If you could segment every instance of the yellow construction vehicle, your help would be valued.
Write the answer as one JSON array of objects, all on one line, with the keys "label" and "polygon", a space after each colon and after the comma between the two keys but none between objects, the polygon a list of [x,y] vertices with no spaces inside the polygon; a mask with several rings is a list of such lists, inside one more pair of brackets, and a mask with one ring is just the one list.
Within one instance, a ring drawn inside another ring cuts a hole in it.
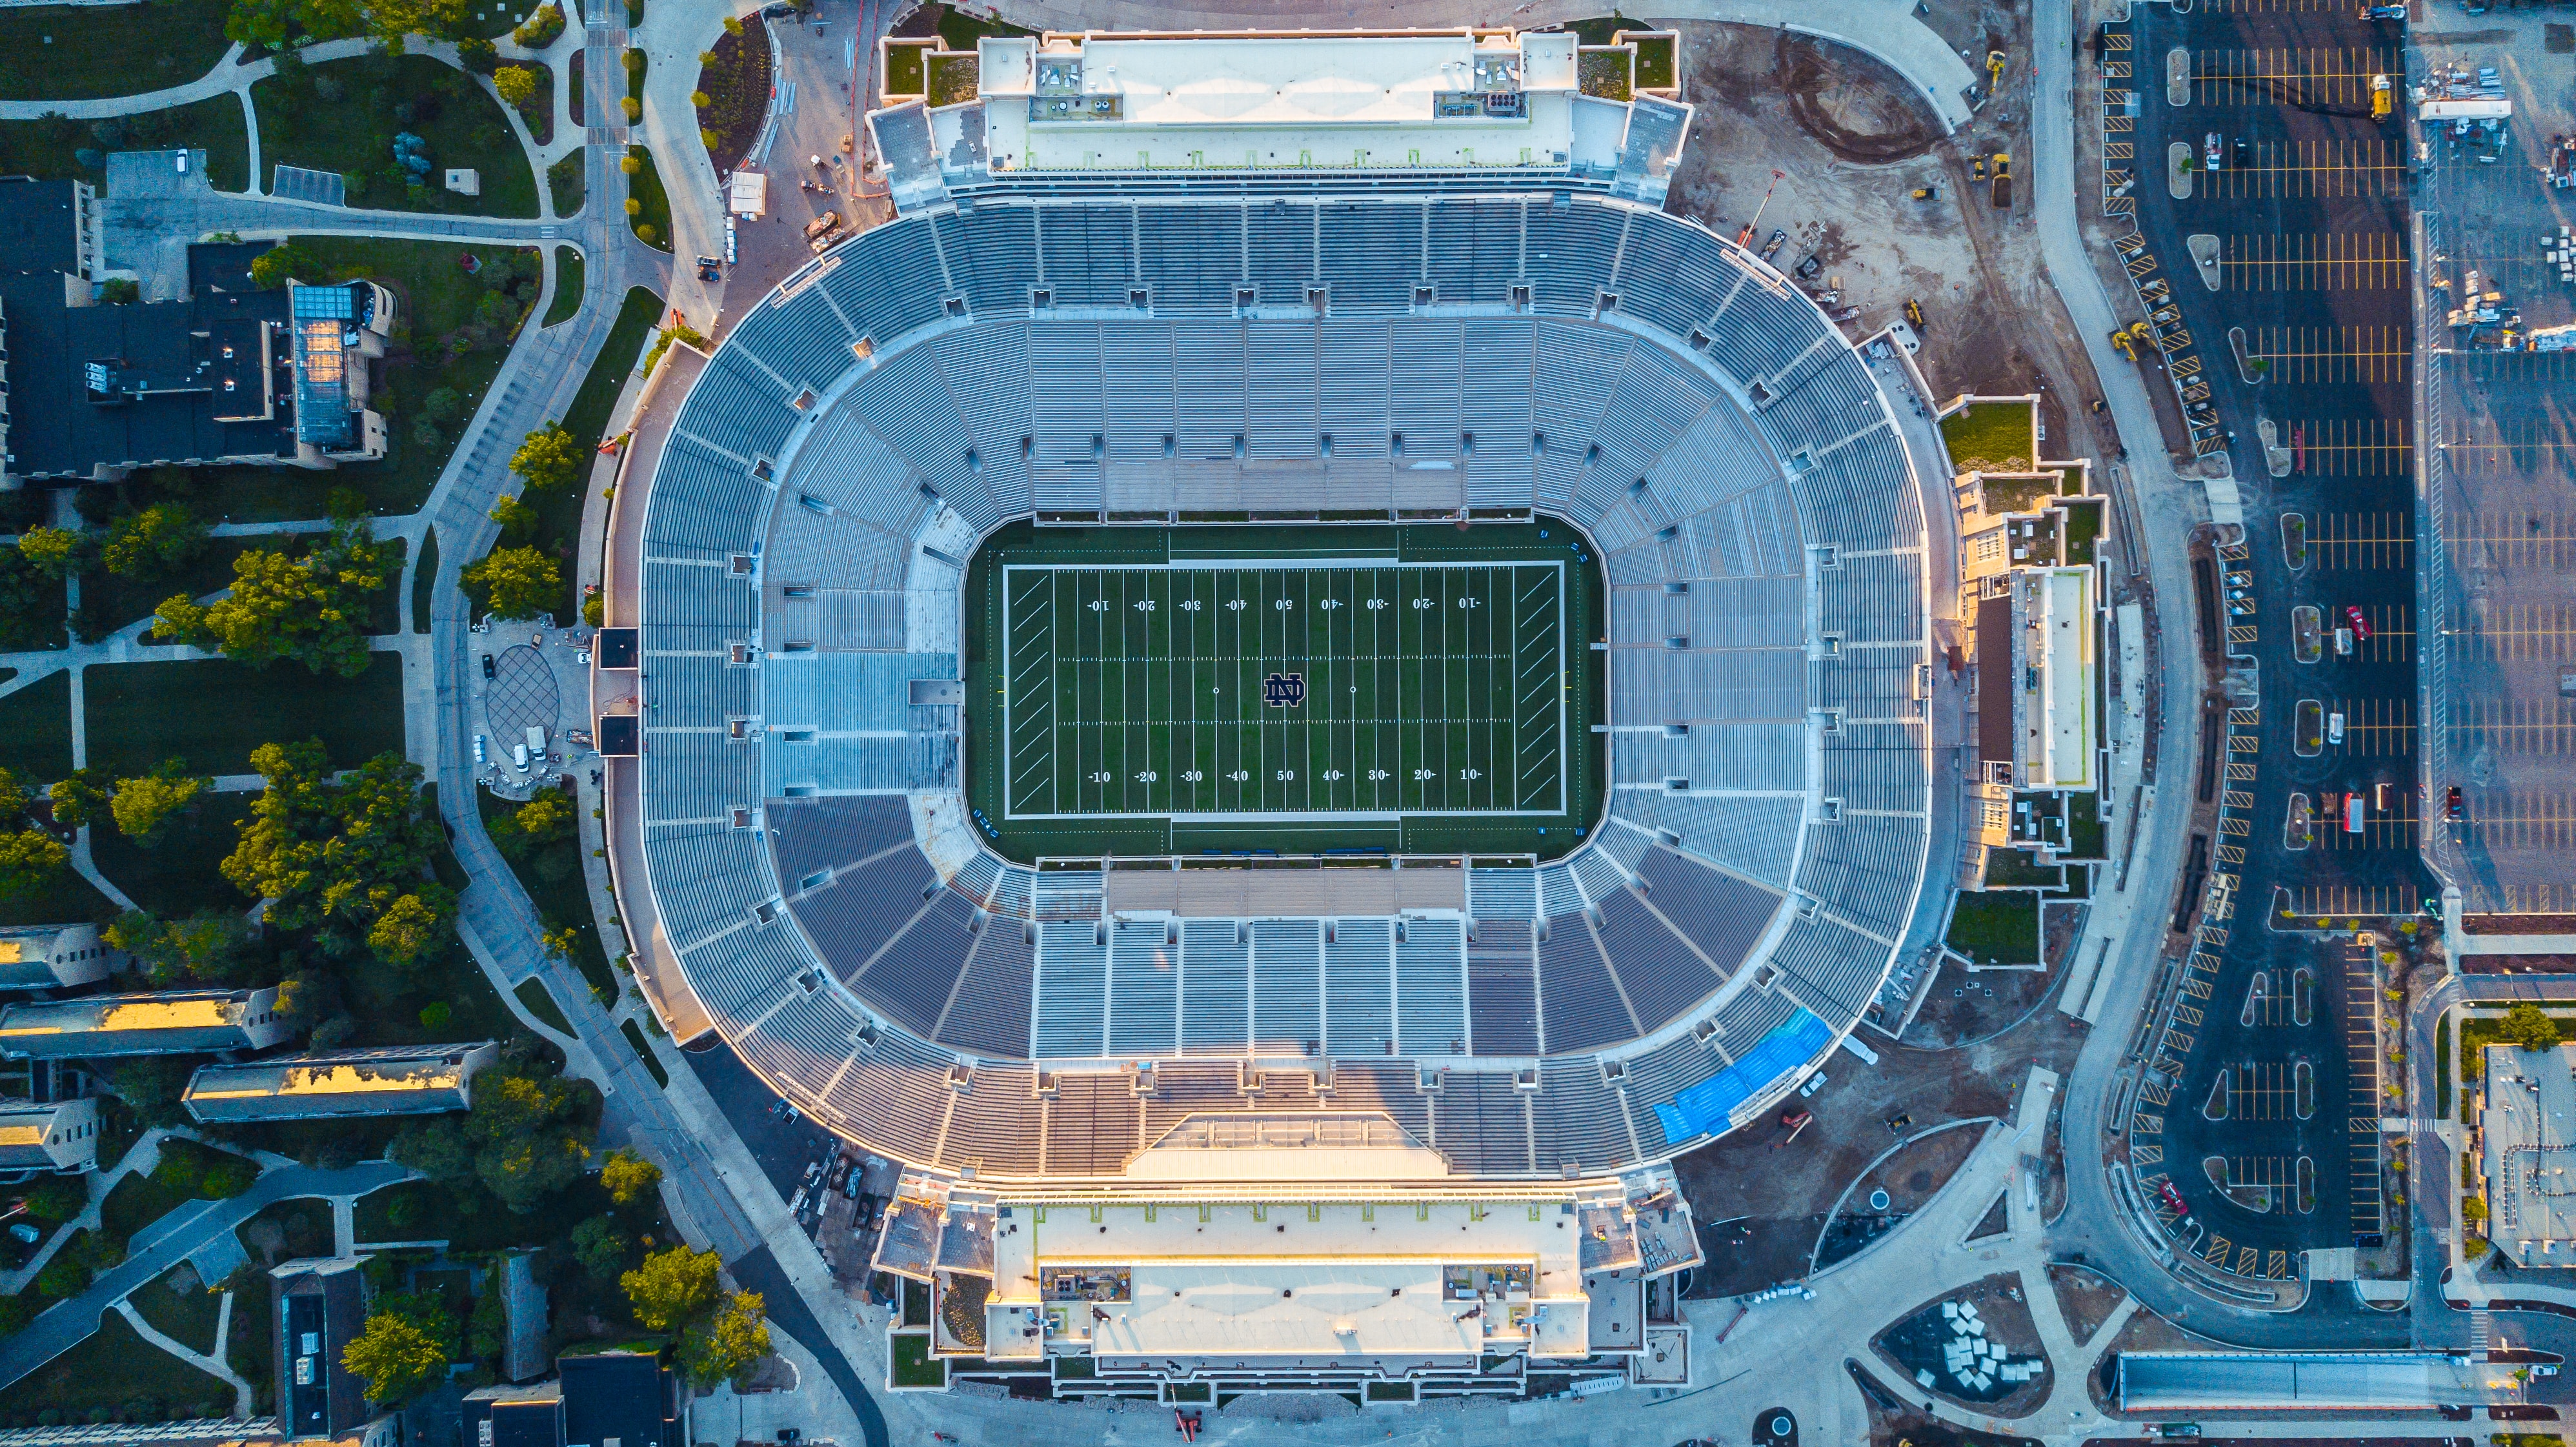
[{"label": "yellow construction vehicle", "polygon": [[2005,52],[1999,49],[1989,50],[1986,60],[1986,67],[1989,73],[1989,93],[1990,97],[1999,90],[2001,75],[2005,66],[2006,59]]},{"label": "yellow construction vehicle", "polygon": [[2121,329],[2115,329],[2110,335],[2110,343],[2120,351],[2124,358],[2134,363],[2138,360],[2140,348],[2150,343],[2151,331],[2148,322],[2140,321]]},{"label": "yellow construction vehicle", "polygon": [[2372,117],[2374,121],[2386,121],[2393,113],[2393,88],[2391,78],[2388,74],[2377,74],[2372,79]]},{"label": "yellow construction vehicle", "polygon": [[1909,298],[1904,304],[1904,314],[1908,322],[1919,330],[1924,329],[1926,325],[1923,312],[1917,300]]}]

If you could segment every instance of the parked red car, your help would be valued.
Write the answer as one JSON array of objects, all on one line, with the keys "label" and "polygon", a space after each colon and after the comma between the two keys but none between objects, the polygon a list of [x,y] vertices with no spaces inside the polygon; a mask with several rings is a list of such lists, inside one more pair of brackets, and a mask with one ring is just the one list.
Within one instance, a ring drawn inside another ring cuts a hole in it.
[{"label": "parked red car", "polygon": [[2346,605],[2343,610],[2357,641],[2366,642],[2372,637],[2372,631],[2361,609],[2355,605]]}]

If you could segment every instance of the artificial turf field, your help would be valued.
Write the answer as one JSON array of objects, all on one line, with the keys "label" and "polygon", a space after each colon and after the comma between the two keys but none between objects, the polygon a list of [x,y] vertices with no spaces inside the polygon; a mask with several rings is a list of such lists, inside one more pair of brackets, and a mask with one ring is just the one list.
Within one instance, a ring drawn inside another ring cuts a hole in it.
[{"label": "artificial turf field", "polygon": [[1007,527],[979,548],[968,583],[968,801],[989,841],[1017,858],[1246,851],[1306,854],[1356,850],[1561,855],[1598,814],[1599,564],[1573,528],[1546,522],[1473,526]]}]

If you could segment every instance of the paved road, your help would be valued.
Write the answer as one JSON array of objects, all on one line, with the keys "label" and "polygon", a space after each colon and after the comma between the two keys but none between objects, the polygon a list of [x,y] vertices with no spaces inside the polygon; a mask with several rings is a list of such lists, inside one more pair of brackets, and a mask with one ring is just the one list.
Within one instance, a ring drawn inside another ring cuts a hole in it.
[{"label": "paved road", "polygon": [[372,1162],[332,1172],[295,1165],[265,1170],[247,1193],[211,1204],[184,1225],[130,1255],[124,1263],[100,1275],[85,1293],[58,1303],[17,1334],[0,1339],[0,1388],[8,1385],[97,1332],[101,1314],[120,1299],[174,1267],[212,1237],[237,1228],[264,1207],[279,1201],[301,1197],[358,1196],[410,1178],[409,1170],[389,1162]]}]

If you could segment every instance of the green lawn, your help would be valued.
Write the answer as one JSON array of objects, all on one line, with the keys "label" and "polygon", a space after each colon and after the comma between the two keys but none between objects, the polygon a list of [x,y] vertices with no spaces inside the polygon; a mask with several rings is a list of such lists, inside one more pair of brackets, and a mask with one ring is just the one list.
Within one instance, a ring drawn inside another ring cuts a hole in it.
[{"label": "green lawn", "polygon": [[669,1074],[646,1038],[643,1031],[632,1018],[622,1022],[621,1029],[639,1058],[660,1085],[667,1088],[669,1084]]},{"label": "green lawn", "polygon": [[[604,437],[612,407],[661,313],[660,297],[641,287],[629,291],[601,353],[595,360],[562,423],[591,456]],[[585,470],[578,486],[523,496],[536,510],[539,519],[531,545],[557,558],[565,588],[561,603],[553,610],[559,619],[578,616],[580,601],[576,553],[589,477]]]},{"label": "green lawn", "polygon": [[943,1387],[946,1383],[946,1363],[929,1355],[929,1333],[898,1332],[889,1335],[891,1377],[893,1385],[899,1387]]},{"label": "green lawn", "polygon": [[[613,1001],[622,987],[601,946],[582,868],[581,847],[577,834],[525,860],[509,862],[548,930],[569,925],[576,933],[573,961],[602,998]],[[519,806],[478,787],[475,798],[486,827],[500,815],[514,812]]]},{"label": "green lawn", "polygon": [[[206,152],[206,175],[217,190],[239,192],[247,185],[247,130],[239,101],[229,93],[185,106],[121,117],[102,138],[94,123],[55,118],[0,122],[0,162],[10,174],[26,174],[42,179],[84,179],[104,188],[105,166],[83,166],[78,153],[160,149],[199,148]],[[0,8],[0,24],[13,12]]]},{"label": "green lawn", "polygon": [[[425,1044],[488,1039],[504,1040],[527,1033],[460,942],[449,950],[442,963],[419,972],[416,980],[391,971],[359,969],[344,975],[344,999],[361,1028],[351,1045]],[[447,1019],[434,1028],[421,1022],[421,1011],[434,1002],[447,1005]]]},{"label": "green lawn", "polygon": [[1987,889],[2033,886],[2049,889],[2062,889],[2065,884],[2065,869],[2061,866],[2039,866],[2032,850],[1994,850],[1989,852],[1984,877]]},{"label": "green lawn", "polygon": [[215,1348],[221,1309],[221,1291],[198,1281],[193,1270],[182,1264],[132,1294],[128,1301],[154,1329],[200,1352],[211,1353]]},{"label": "green lawn", "polygon": [[[263,80],[252,89],[261,129],[264,163],[340,172],[348,179],[348,202],[352,207],[510,217],[538,216],[535,174],[498,103],[462,72],[425,55],[367,56],[309,66],[302,95],[277,77]],[[426,143],[432,169],[422,185],[408,185],[392,158],[396,134],[416,134]],[[470,197],[444,190],[441,173],[454,167],[478,170],[482,194]]]},{"label": "green lawn", "polygon": [[[2486,1046],[2504,1043],[2503,1026],[2507,1016],[2501,1011],[2493,1013],[2470,1013],[2463,1017],[2461,1028],[2461,1080],[2474,1083],[2481,1078],[2484,1068],[2484,1051]],[[2559,1022],[2562,1039],[2576,1040],[2576,1015],[2550,1012],[2549,1018]]]},{"label": "green lawn", "polygon": [[2029,403],[1995,403],[1960,410],[1941,420],[1941,431],[1955,471],[2026,472],[2034,469],[2037,453],[2033,411]]},{"label": "green lawn", "polygon": [[132,5],[53,5],[0,10],[0,100],[84,99],[128,95],[180,85],[210,72],[230,47],[223,28],[232,0],[153,0]]},{"label": "green lawn", "polygon": [[87,1420],[94,1411],[120,1412],[144,1402],[177,1418],[222,1417],[231,1406],[231,1386],[143,1340],[118,1312],[103,1312],[98,1332],[8,1387],[8,1411],[25,1416],[47,1411]]},{"label": "green lawn", "polygon": [[92,859],[103,874],[142,907],[165,917],[182,917],[204,911],[241,912],[252,903],[220,873],[220,862],[238,845],[240,824],[249,818],[258,794],[246,792],[203,796],[195,810],[167,830],[163,839],[151,849],[141,848],[111,825],[91,828]]},{"label": "green lawn", "polygon": [[524,1007],[541,1022],[568,1036],[575,1033],[562,1011],[541,980],[533,976],[520,982],[514,989],[514,994]]},{"label": "green lawn", "polygon": [[250,772],[249,754],[261,744],[282,739],[321,738],[334,768],[349,768],[381,752],[403,750],[404,732],[400,655],[376,652],[367,672],[352,680],[283,662],[258,671],[226,659],[93,666],[85,675],[90,764],[119,772],[143,773],[167,756],[185,757],[191,770],[208,775]]},{"label": "green lawn", "polygon": [[[1304,853],[1356,847],[1561,855],[1578,843],[1599,810],[1598,657],[1581,647],[1600,613],[1597,563],[1562,525],[1499,524],[1476,527],[1337,527],[1329,538],[1310,528],[1008,528],[980,548],[966,589],[976,603],[968,634],[967,690],[998,740],[969,778],[970,803],[995,845],[1018,858],[1070,852],[1077,834],[1149,855],[1214,847]],[[1281,566],[1326,548],[1335,566]]]},{"label": "green lawn", "polygon": [[2095,561],[2095,548],[2104,528],[2105,503],[2098,501],[2070,503],[2066,508],[2067,521],[2064,539],[2064,559],[2071,564],[2089,564]]},{"label": "green lawn", "polygon": [[[390,445],[385,461],[316,472],[289,467],[231,467],[194,470],[191,506],[205,520],[239,522],[314,519],[324,515],[324,497],[335,488],[356,489],[374,514],[406,514],[421,507],[448,462],[465,418],[471,416],[508,351],[506,334],[457,354],[446,344],[471,324],[491,291],[462,268],[461,257],[490,251],[448,243],[355,237],[294,237],[323,269],[322,281],[367,277],[388,286],[397,299],[397,318],[387,359],[378,365],[377,408],[389,417]],[[424,445],[411,435],[420,402],[441,389],[454,390],[462,403],[457,423],[445,427],[435,445]]]},{"label": "green lawn", "polygon": [[2107,844],[2107,826],[2100,820],[2098,795],[2089,794],[2069,794],[2067,798],[2068,841],[2071,847],[2069,857],[2093,860],[2104,860]]},{"label": "green lawn", "polygon": [[224,537],[208,539],[200,556],[178,573],[146,577],[113,575],[102,566],[94,566],[80,578],[82,616],[95,636],[151,617],[161,602],[183,592],[193,599],[231,587],[234,577],[233,560],[243,553],[265,549],[299,552],[304,539],[289,537]]},{"label": "green lawn", "polygon": [[1946,941],[1951,947],[1983,964],[2037,963],[2040,947],[2036,896],[2026,892],[2003,891],[1991,893],[1963,893],[1959,895]]},{"label": "green lawn", "polygon": [[555,248],[556,270],[556,286],[546,314],[541,323],[543,327],[552,327],[577,315],[580,309],[585,285],[585,261],[582,253],[577,247],[566,245]]},{"label": "green lawn", "polygon": [[[332,1213],[329,1202],[309,1197],[278,1201],[260,1210],[236,1231],[254,1261],[268,1264],[308,1256],[329,1256],[334,1248]],[[273,1231],[278,1239],[274,1248],[261,1244]]]},{"label": "green lawn", "polygon": [[666,252],[672,251],[670,211],[668,199],[649,148],[641,145],[632,145],[628,153],[641,161],[641,168],[629,177],[630,196],[639,208],[630,218],[630,227],[649,244]]},{"label": "green lawn", "polygon": [[245,1159],[186,1139],[165,1139],[161,1145],[159,1162],[151,1173],[131,1173],[119,1182],[101,1208],[101,1220],[108,1237],[123,1247],[135,1233],[184,1203],[203,1196],[202,1183],[209,1168]]},{"label": "green lawn", "polygon": [[432,630],[436,578],[439,566],[438,541],[435,528],[424,528],[422,554],[414,570],[411,585],[411,604],[413,619],[413,633],[429,634]]},{"label": "green lawn", "polygon": [[560,218],[569,219],[577,216],[586,198],[586,172],[583,152],[577,151],[554,162],[548,169],[548,182],[556,215]]},{"label": "green lawn", "polygon": [[0,897],[0,927],[79,921],[106,923],[121,913],[118,906],[68,867],[39,891],[26,895]]},{"label": "green lawn", "polygon": [[56,672],[0,699],[0,768],[7,768],[24,783],[38,780],[48,784],[69,775],[74,767],[71,745],[70,673]]},{"label": "green lawn", "polygon": [[245,1266],[235,1274],[232,1318],[227,1339],[226,1361],[253,1388],[254,1410],[266,1412],[275,1410],[273,1386],[274,1355],[268,1341],[273,1318],[267,1280],[257,1266]]}]

